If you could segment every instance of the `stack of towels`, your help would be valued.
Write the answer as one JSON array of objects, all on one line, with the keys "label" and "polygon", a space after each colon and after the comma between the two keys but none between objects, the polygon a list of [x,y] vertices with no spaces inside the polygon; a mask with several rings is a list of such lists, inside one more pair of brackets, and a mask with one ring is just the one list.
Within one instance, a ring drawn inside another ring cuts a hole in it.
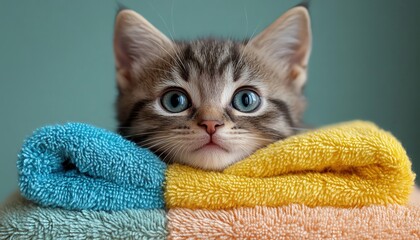
[{"label": "stack of towels", "polygon": [[138,147],[114,133],[83,124],[70,124],[43,128],[37,131],[26,141],[18,160],[20,193],[12,197],[0,210],[0,238],[67,238],[84,239],[88,238],[135,239],[139,238],[170,239],[198,238],[205,239],[233,238],[248,239],[293,239],[310,238],[353,239],[365,238],[374,239],[420,239],[420,206],[407,205],[415,177],[411,170],[411,164],[401,144],[390,134],[367,122],[356,121],[332,126],[298,135],[272,144],[221,172],[208,172],[177,164],[166,167],[152,152]]}]

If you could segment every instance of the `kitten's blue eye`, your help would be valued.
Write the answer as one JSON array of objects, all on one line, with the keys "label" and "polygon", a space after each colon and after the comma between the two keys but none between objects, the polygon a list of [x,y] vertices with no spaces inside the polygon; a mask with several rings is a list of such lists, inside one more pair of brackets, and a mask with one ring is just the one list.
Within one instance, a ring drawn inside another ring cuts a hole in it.
[{"label": "kitten's blue eye", "polygon": [[177,90],[172,90],[167,92],[162,96],[161,101],[162,106],[168,111],[172,113],[178,113],[183,111],[187,109],[190,105],[187,95],[181,91]]},{"label": "kitten's blue eye", "polygon": [[237,92],[234,96],[232,102],[233,107],[239,111],[247,113],[251,112],[255,110],[259,107],[261,101],[259,95],[255,92],[251,90],[245,89],[247,90],[242,90]]}]

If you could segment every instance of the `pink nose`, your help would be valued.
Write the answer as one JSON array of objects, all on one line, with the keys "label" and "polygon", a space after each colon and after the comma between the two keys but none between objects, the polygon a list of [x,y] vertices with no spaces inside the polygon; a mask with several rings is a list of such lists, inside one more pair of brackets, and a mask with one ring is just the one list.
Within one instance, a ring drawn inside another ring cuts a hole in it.
[{"label": "pink nose", "polygon": [[219,126],[225,125],[224,124],[224,123],[220,121],[216,120],[206,120],[202,121],[197,125],[205,127],[208,134],[212,135],[213,134],[216,132],[216,128]]}]

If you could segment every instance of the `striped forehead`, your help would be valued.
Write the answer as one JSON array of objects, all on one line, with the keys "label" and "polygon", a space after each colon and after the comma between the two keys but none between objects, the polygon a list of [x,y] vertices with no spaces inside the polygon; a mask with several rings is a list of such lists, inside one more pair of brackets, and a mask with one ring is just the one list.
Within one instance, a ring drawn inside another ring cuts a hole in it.
[{"label": "striped forehead", "polygon": [[[200,75],[206,75],[211,77],[223,75],[224,72],[229,65],[234,65],[236,69],[241,67],[240,60],[239,44],[231,41],[222,41],[208,39],[204,40],[197,40],[183,47],[181,51],[181,58],[184,65],[179,69],[184,79],[189,80],[190,71],[196,71]],[[235,73],[238,74],[239,70]]]},{"label": "striped forehead", "polygon": [[180,43],[178,52],[174,57],[175,64],[172,66],[171,77],[162,82],[162,87],[179,87],[185,89],[196,104],[220,104],[225,105],[229,102],[234,91],[242,85],[248,85],[246,82],[250,80],[245,61],[241,53],[242,48],[241,44],[230,41],[207,40],[199,40],[186,44]]},{"label": "striped forehead", "polygon": [[[187,88],[193,88],[201,96],[196,96],[199,101],[203,104],[207,103],[212,104],[223,104],[226,100],[222,95],[226,95],[226,91],[229,90],[235,79],[239,77],[240,69],[237,69],[239,65],[239,52],[237,44],[229,41],[203,40],[193,42],[185,47],[184,48],[181,55],[183,66],[179,66],[180,77],[187,83],[182,85],[191,85]],[[189,91],[193,95],[197,95],[193,92]]]}]

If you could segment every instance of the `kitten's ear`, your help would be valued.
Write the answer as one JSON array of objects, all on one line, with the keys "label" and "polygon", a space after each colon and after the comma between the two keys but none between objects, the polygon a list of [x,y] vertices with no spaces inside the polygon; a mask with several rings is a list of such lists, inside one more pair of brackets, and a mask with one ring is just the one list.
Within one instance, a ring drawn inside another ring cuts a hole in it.
[{"label": "kitten's ear", "polygon": [[305,7],[300,6],[291,9],[284,14],[261,33],[251,40],[250,42],[262,55],[265,58],[276,66],[281,63],[288,62],[289,78],[291,79],[294,86],[301,89],[306,80],[306,66],[307,66],[311,49],[311,34],[310,19],[308,11]]},{"label": "kitten's ear", "polygon": [[114,51],[117,70],[119,75],[118,80],[118,86],[123,89],[129,86],[134,81],[131,77],[133,65],[136,64],[136,67],[143,67],[146,63],[159,57],[159,55],[165,52],[169,52],[173,46],[173,42],[157,29],[143,17],[134,11],[130,10],[123,10],[118,13],[115,21],[114,40]]}]

